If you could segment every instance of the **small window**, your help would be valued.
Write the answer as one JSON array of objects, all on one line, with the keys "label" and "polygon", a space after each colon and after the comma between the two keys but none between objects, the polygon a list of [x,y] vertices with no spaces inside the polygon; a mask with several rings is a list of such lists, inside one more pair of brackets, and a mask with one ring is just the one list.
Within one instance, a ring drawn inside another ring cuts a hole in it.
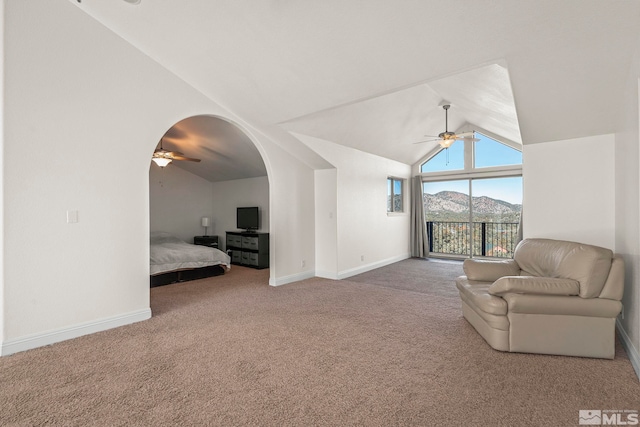
[{"label": "small window", "polygon": [[391,178],[391,177],[387,179],[387,212],[403,212],[403,184],[404,180],[397,178]]}]

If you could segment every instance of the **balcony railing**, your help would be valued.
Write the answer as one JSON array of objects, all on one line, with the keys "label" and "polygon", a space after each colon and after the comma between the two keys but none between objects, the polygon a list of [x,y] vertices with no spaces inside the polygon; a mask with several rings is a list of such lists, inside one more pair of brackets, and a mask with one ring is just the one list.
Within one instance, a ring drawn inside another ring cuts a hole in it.
[{"label": "balcony railing", "polygon": [[[517,242],[518,223],[506,223],[476,222],[472,223],[464,222],[443,222],[427,221],[427,228],[429,239],[429,248],[432,253],[471,256],[484,256],[506,258],[511,258]],[[473,240],[473,253],[470,251]],[[473,232],[473,239],[470,238]]]}]

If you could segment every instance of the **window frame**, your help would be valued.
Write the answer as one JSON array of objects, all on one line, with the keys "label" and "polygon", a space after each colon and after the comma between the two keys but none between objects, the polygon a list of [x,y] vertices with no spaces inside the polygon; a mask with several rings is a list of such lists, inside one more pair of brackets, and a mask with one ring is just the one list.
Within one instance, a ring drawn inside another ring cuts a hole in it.
[{"label": "window frame", "polygon": [[[424,181],[434,180],[438,181],[451,179],[480,178],[484,178],[522,175],[522,164],[485,167],[475,168],[475,146],[474,142],[464,140],[464,169],[460,169],[448,171],[426,172],[422,172],[422,166],[438,154],[446,149],[439,146],[422,160],[418,164],[418,172]],[[484,136],[515,150],[522,152],[522,145],[505,140],[485,131],[478,130],[473,132],[481,133]]]},{"label": "window frame", "polygon": [[[438,146],[417,164],[418,173],[421,177],[422,183],[455,180],[469,180],[469,194],[471,198],[472,192],[471,186],[474,179],[511,177],[522,177],[524,186],[523,168],[522,164],[485,167],[475,168],[475,143],[472,141],[464,141],[464,169],[460,169],[448,171],[428,172],[422,172],[422,166],[445,148]],[[485,136],[518,151],[522,152],[522,145],[499,137],[493,133],[480,130],[473,131],[479,133]],[[467,259],[468,255],[449,255],[443,256],[442,254],[430,253],[429,256],[441,257],[449,259]],[[470,204],[469,217],[470,224],[473,213],[473,207]],[[471,246],[473,249],[473,235],[470,241]]]},{"label": "window frame", "polygon": [[[389,204],[387,207],[387,215],[401,214],[405,214],[405,209],[406,185],[405,183],[406,179],[394,176],[387,176],[387,198],[391,197],[390,198],[391,202],[390,204],[391,210],[389,210]],[[400,192],[401,210],[395,210],[395,206],[394,201],[396,195],[394,185],[395,182],[400,182]],[[391,183],[391,194],[389,194],[389,183]]]}]

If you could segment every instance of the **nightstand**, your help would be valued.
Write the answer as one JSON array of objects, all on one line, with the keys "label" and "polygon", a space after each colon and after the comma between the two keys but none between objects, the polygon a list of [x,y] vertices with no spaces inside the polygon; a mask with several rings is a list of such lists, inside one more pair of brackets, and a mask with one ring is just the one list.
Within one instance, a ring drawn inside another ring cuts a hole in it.
[{"label": "nightstand", "polygon": [[215,248],[217,249],[219,246],[218,240],[218,236],[214,236],[194,236],[194,244],[196,245],[200,245]]}]

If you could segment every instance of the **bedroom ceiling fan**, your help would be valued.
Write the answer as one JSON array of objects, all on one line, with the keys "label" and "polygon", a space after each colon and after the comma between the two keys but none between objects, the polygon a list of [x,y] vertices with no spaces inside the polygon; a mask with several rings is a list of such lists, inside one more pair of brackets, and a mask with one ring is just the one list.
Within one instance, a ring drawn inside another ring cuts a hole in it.
[{"label": "bedroom ceiling fan", "polygon": [[435,136],[431,139],[416,142],[416,143],[421,143],[434,141],[438,141],[442,148],[449,148],[455,141],[460,140],[473,141],[477,141],[480,139],[474,138],[474,131],[457,134],[453,132],[448,131],[448,109],[451,107],[448,103],[442,106],[445,111],[445,131],[441,133],[436,137]]},{"label": "bedroom ceiling fan", "polygon": [[173,161],[175,160],[180,161],[185,161],[200,162],[200,159],[185,157],[182,152],[174,151],[169,151],[164,149],[162,145],[162,138],[160,142],[160,147],[155,150],[152,156],[152,161],[154,161],[158,166],[163,168]]}]

